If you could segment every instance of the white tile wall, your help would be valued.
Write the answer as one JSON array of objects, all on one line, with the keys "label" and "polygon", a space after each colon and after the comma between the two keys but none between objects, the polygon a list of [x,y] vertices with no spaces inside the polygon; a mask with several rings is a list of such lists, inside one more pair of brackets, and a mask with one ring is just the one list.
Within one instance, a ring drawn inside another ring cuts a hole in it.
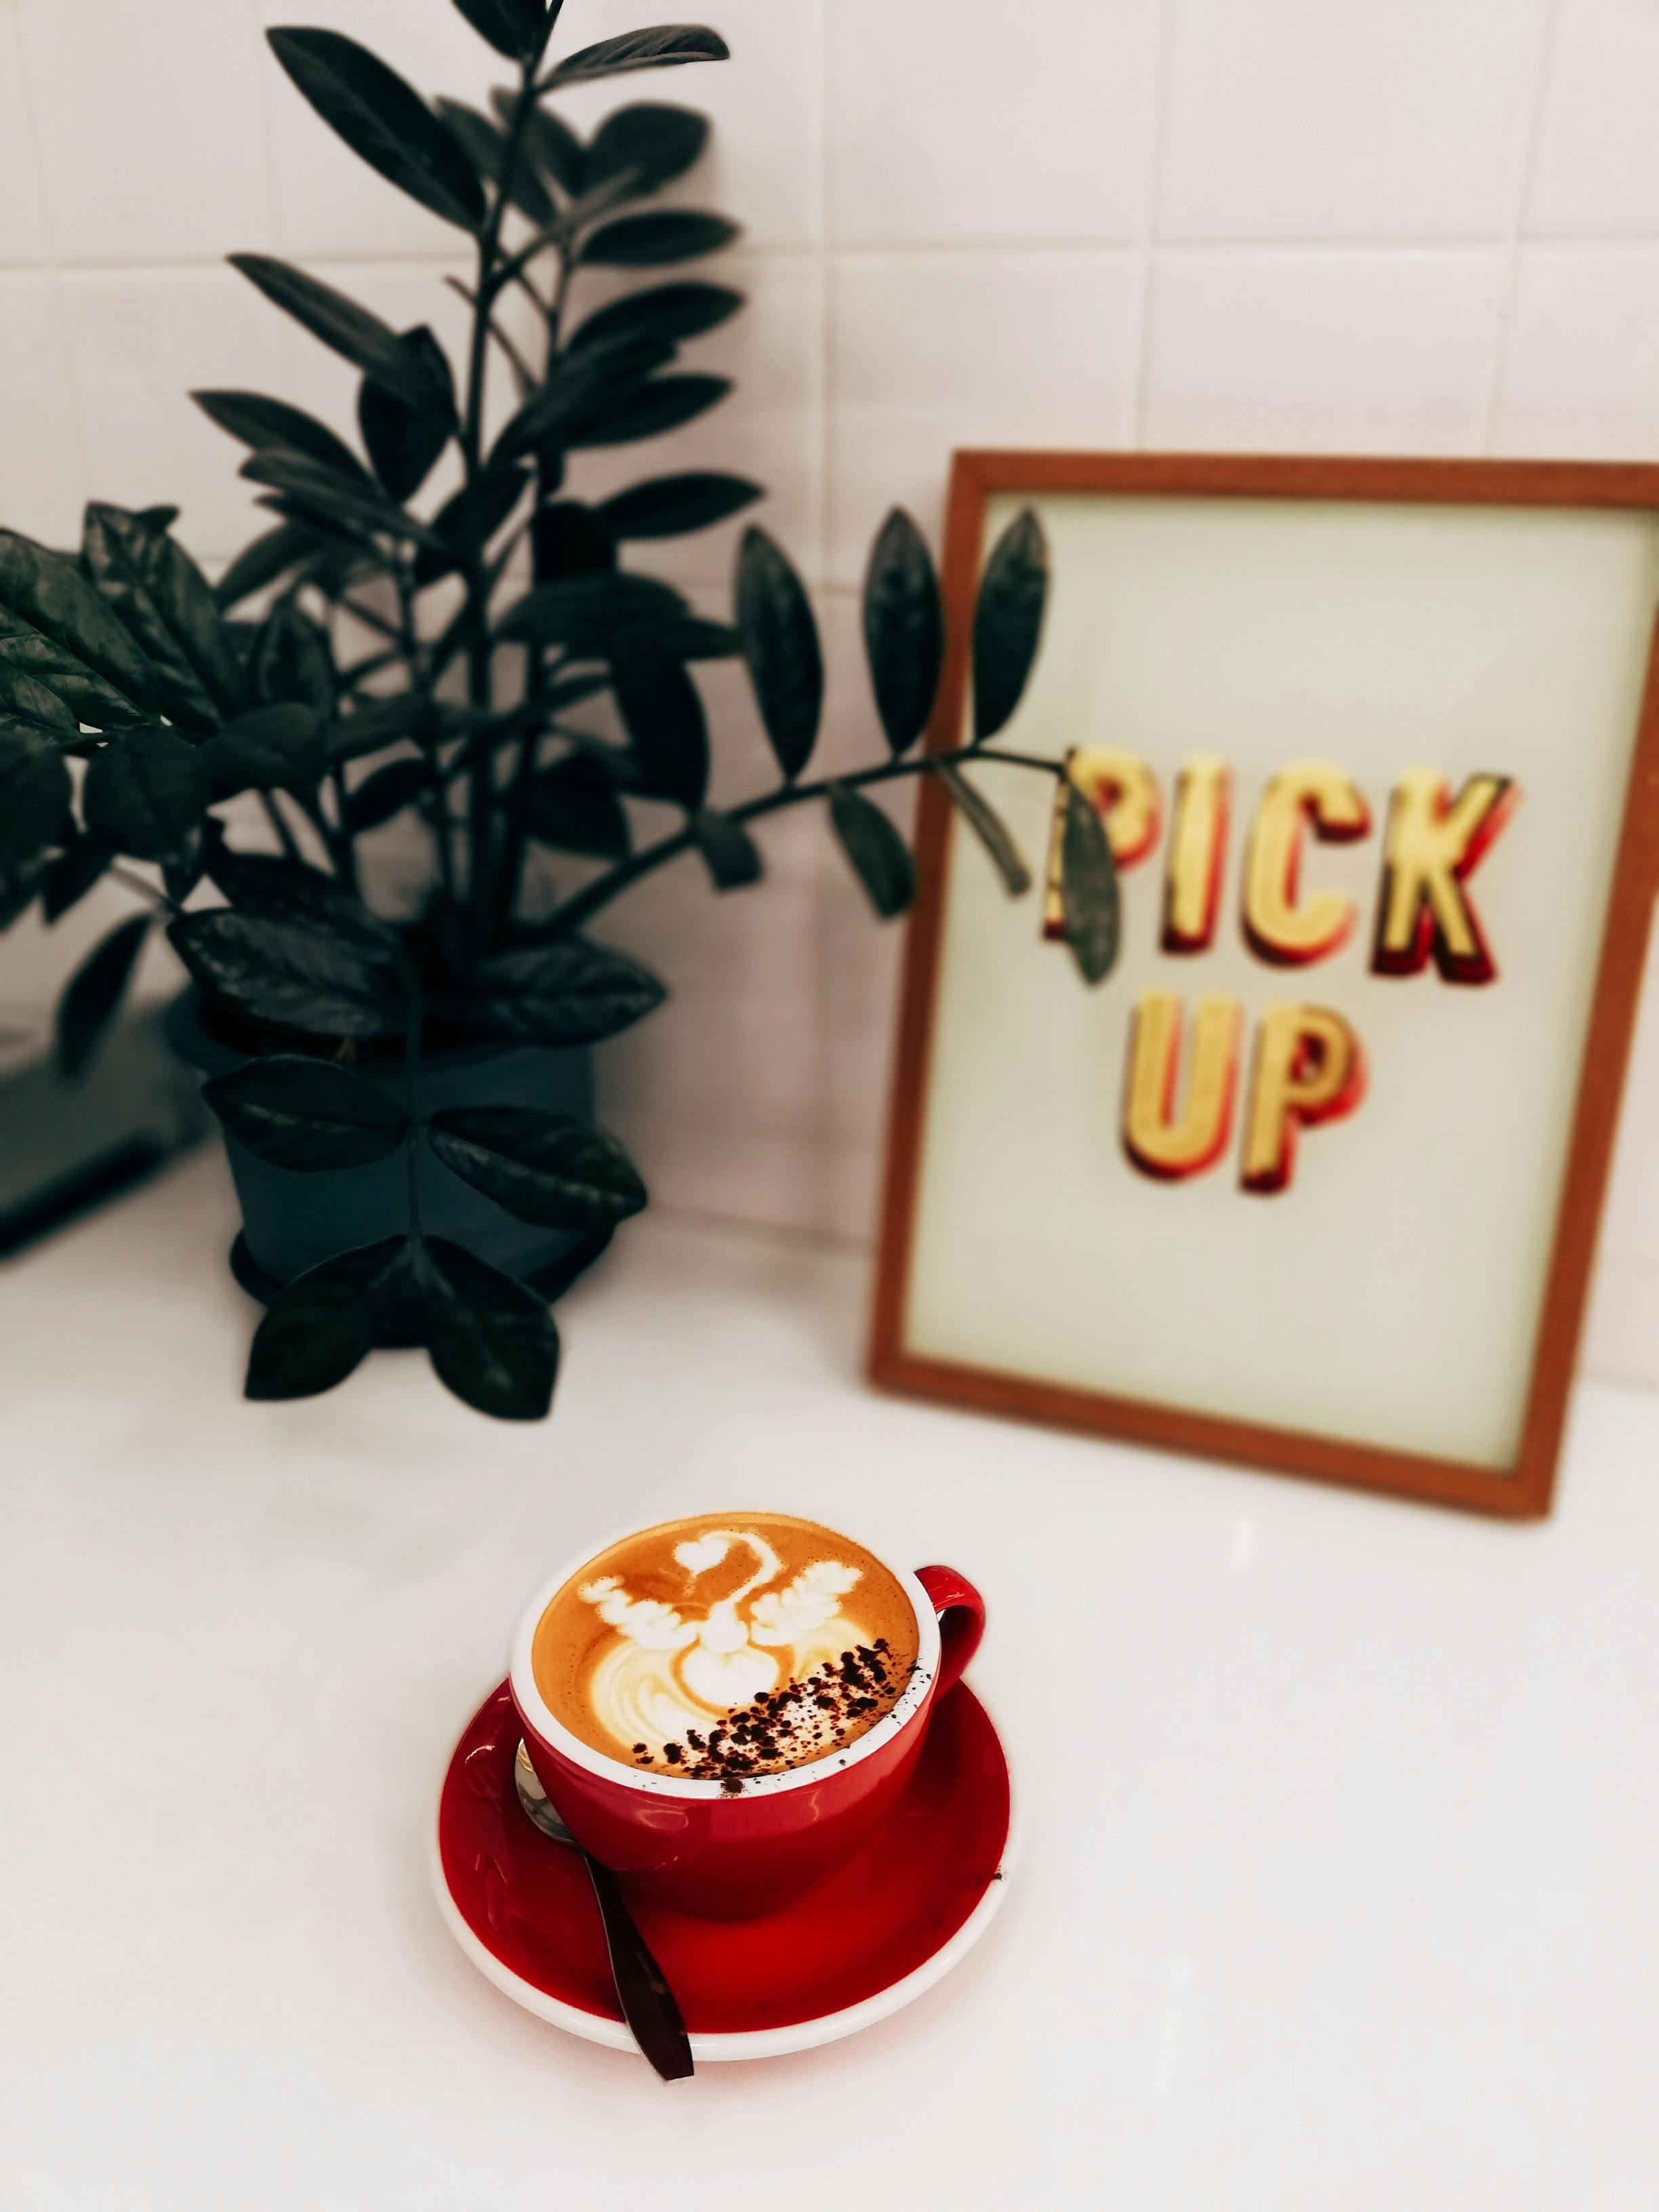
[{"label": "white tile wall", "polygon": [[1145,438],[1152,447],[1424,453],[1468,452],[1482,428],[1507,268],[1497,247],[1364,252],[1352,248],[1302,250],[1241,248],[1172,251],[1158,258],[1152,284]]},{"label": "white tile wall", "polygon": [[1651,125],[1659,93],[1659,12],[1646,0],[1560,0],[1528,206],[1528,227],[1539,234],[1565,237],[1638,236],[1659,228],[1659,141]]},{"label": "white tile wall", "polygon": [[829,196],[832,239],[849,246],[980,245],[988,240],[1095,241],[1139,237],[1147,219],[1156,110],[1159,0],[1045,0],[1042,8],[1013,12],[1000,0],[832,0],[828,60]]},{"label": "white tile wall", "polygon": [[191,389],[226,388],[293,392],[301,342],[241,276],[219,262],[64,270],[59,283],[70,360],[70,386],[79,403],[88,489],[124,505],[140,507],[164,501],[181,507],[180,532],[201,558],[225,560],[269,520],[253,504],[256,489],[237,475],[245,452],[213,425],[187,396]]},{"label": "white tile wall", "polygon": [[[584,94],[571,106],[585,124],[616,97],[690,100],[717,118],[717,152],[673,197],[732,212],[746,233],[728,268],[755,307],[696,351],[740,380],[738,398],[686,436],[582,465],[594,488],[636,466],[730,465],[775,487],[763,514],[818,587],[832,672],[828,751],[842,759],[874,741],[857,649],[856,590],[870,532],[896,499],[937,528],[950,447],[970,441],[1659,455],[1659,0],[702,0],[738,59]],[[456,326],[442,274],[465,267],[465,241],[349,160],[308,112],[262,46],[262,28],[296,14],[367,39],[422,88],[480,100],[506,70],[441,0],[0,0],[0,518],[63,543],[86,495],[180,500],[198,550],[222,559],[246,526],[236,452],[183,398],[189,385],[252,381],[350,425],[352,377],[216,264],[234,246],[301,258],[396,320]],[[793,821],[768,833],[766,890],[716,900],[690,860],[612,918],[611,932],[659,963],[675,991],[665,1011],[605,1055],[607,1111],[638,1148],[659,1201],[863,1237],[873,1204],[897,936],[869,922],[820,822]],[[1659,1385],[1659,984],[1638,1040],[1590,1330],[1589,1365]],[[722,670],[707,686],[728,795],[764,775],[763,744],[739,673]],[[580,44],[650,19],[647,0],[568,0],[564,37]],[[0,947],[0,989],[19,998],[58,950],[37,933]],[[667,559],[713,605],[735,530]]]},{"label": "white tile wall", "polygon": [[1003,251],[836,256],[832,265],[830,369],[831,578],[839,586],[857,587],[872,535],[893,503],[906,504],[937,541],[945,479],[941,460],[956,445],[1119,446],[1133,439],[1144,281],[1134,255],[1121,251]]},{"label": "white tile wall", "polygon": [[1546,9],[1541,0],[1168,0],[1172,12],[1159,223],[1164,236],[1213,239],[1439,239],[1488,234],[1504,227],[1534,58]]}]

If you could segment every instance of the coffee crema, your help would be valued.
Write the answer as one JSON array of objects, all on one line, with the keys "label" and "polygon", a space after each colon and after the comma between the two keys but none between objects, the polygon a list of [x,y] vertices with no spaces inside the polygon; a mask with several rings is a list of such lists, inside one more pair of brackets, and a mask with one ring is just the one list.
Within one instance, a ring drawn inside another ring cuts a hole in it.
[{"label": "coffee crema", "polygon": [[544,1610],[532,1639],[532,1673],[540,1697],[562,1724],[590,1747],[636,1769],[741,1787],[743,1778],[785,1771],[850,1745],[892,1710],[909,1682],[919,1654],[915,1614],[902,1585],[868,1550],[809,1521],[774,1514],[736,1514],[673,1521],[629,1537],[594,1557],[559,1589]]}]

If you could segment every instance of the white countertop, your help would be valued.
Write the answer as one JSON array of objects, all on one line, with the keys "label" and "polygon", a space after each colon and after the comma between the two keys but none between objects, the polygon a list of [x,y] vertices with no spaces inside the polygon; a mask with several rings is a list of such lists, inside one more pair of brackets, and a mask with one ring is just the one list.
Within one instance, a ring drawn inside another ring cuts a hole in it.
[{"label": "white countertop", "polygon": [[[222,1163],[210,1154],[0,1273],[0,2204],[8,2212],[328,2212],[329,2208],[849,2212],[855,2207],[1123,2208],[1123,2212],[1646,2212],[1659,2168],[1659,1402],[1596,1387],[1579,1391],[1554,1521],[1517,1528],[877,1398],[857,1381],[867,1268],[848,1253],[648,1216],[562,1310],[567,1360],[551,1425],[516,1430],[483,1422],[443,1395],[417,1355],[382,1356],[323,1401],[254,1408],[237,1396],[252,1310],[223,1273],[234,1217]],[[661,2087],[639,2061],[574,2041],[516,2009],[465,1963],[428,1895],[425,1850],[437,1784],[459,1726],[502,1672],[509,1625],[538,1575],[618,1524],[741,1502],[805,1512],[866,1535],[903,1561],[948,1560],[982,1583],[992,1624],[973,1675],[1006,1729],[1024,1806],[1024,1850],[1005,1908],[975,1954],[915,2008],[846,2044]]]}]

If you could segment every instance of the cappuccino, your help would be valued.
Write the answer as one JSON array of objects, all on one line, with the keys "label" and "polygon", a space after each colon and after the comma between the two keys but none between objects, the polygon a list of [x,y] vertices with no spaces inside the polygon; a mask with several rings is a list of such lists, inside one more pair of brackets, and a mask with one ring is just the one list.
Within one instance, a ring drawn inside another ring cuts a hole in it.
[{"label": "cappuccino", "polygon": [[915,1614],[903,1585],[866,1548],[816,1523],[778,1514],[733,1514],[677,1521],[628,1537],[590,1561],[559,1589],[542,1613],[532,1642],[532,1672],[541,1698],[566,1729],[593,1750],[639,1770],[740,1787],[744,1778],[785,1771],[827,1756],[858,1740],[894,1708],[912,1678],[919,1650]]}]

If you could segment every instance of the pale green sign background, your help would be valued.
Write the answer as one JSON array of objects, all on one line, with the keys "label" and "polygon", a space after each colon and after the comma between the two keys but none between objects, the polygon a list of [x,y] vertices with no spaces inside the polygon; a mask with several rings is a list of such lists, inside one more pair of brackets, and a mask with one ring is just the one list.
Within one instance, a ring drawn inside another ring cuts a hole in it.
[{"label": "pale green sign background", "polygon": [[[1644,513],[1079,495],[990,501],[987,545],[1023,505],[1036,505],[1049,538],[1054,586],[1034,683],[1002,743],[1057,757],[1076,744],[1125,746],[1157,773],[1167,830],[1176,769],[1189,754],[1219,752],[1233,769],[1232,818],[1217,944],[1205,955],[1172,957],[1158,949],[1165,842],[1124,878],[1124,952],[1103,988],[1085,988],[1063,945],[1042,943],[1036,897],[1011,904],[972,842],[953,828],[905,1343],[908,1352],[1244,1419],[1503,1468],[1515,1459],[1659,583],[1659,526]],[[1291,1188],[1271,1198],[1243,1193],[1237,1180],[1243,1084],[1229,1151],[1213,1170],[1181,1185],[1151,1182],[1127,1164],[1120,1127],[1131,1008],[1149,987],[1242,1003],[1247,1069],[1257,1013],[1271,999],[1329,1005],[1357,1029],[1370,1065],[1369,1095],[1352,1117],[1303,1133]],[[1484,988],[1369,973],[1384,819],[1396,774],[1413,764],[1442,769],[1455,792],[1477,770],[1515,777],[1521,802],[1469,884],[1499,975]],[[1246,947],[1239,924],[1243,850],[1256,797],[1279,767],[1311,757],[1346,769],[1370,803],[1372,834],[1346,848],[1307,841],[1302,880],[1352,896],[1360,923],[1336,956],[1304,969],[1269,968]],[[1036,869],[1046,860],[1050,785],[1007,769],[982,776]]]}]

